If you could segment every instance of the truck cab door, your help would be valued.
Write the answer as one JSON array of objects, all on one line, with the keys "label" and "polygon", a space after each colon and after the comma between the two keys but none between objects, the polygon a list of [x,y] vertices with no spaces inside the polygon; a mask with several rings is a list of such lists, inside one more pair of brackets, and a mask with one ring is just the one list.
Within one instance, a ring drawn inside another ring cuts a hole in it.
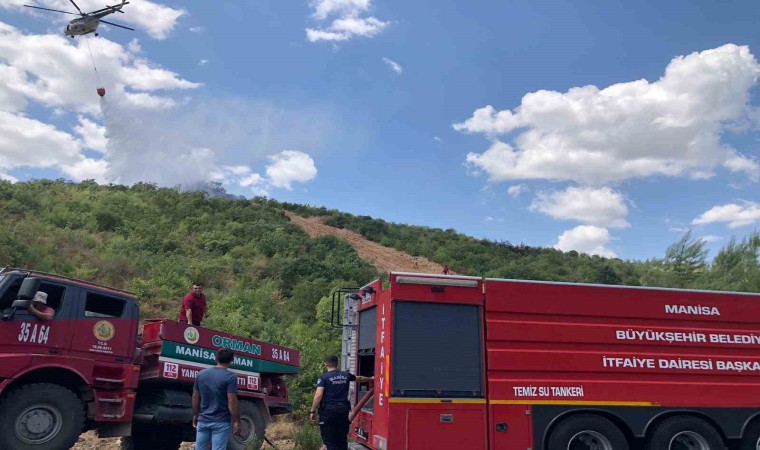
[{"label": "truck cab door", "polygon": [[[0,324],[0,340],[3,344],[4,349],[3,353],[18,354],[49,355],[57,355],[64,356],[68,354],[69,349],[70,331],[72,327],[72,321],[77,305],[76,288],[48,280],[42,279],[38,290],[48,294],[47,305],[56,311],[53,320],[42,320],[31,314],[25,309],[17,309],[10,320],[3,320]],[[6,284],[0,296],[0,310],[7,310],[17,297],[24,277],[19,277]]]},{"label": "truck cab door", "polygon": [[99,362],[127,363],[131,361],[135,350],[135,343],[136,321],[132,317],[132,310],[135,306],[133,299],[81,287],[76,314],[77,324],[72,337],[71,352],[72,356],[77,356]]}]

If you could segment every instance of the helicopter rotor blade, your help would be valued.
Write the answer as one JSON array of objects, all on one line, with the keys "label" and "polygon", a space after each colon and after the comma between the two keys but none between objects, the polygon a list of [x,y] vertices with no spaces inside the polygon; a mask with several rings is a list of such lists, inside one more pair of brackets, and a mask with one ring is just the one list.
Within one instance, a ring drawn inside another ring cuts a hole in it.
[{"label": "helicopter rotor blade", "polygon": [[135,31],[135,29],[120,25],[110,22],[106,21],[101,19],[100,22],[105,23],[109,25],[115,26],[121,28],[133,31]]},{"label": "helicopter rotor blade", "polygon": [[75,0],[69,0],[75,7],[79,12],[80,14],[84,16],[85,15],[74,1]]},{"label": "helicopter rotor blade", "polygon": [[27,5],[23,5],[23,6],[31,8],[44,10],[49,11],[56,12],[73,15],[78,15],[78,14],[70,12],[53,9],[46,8],[42,7]]}]

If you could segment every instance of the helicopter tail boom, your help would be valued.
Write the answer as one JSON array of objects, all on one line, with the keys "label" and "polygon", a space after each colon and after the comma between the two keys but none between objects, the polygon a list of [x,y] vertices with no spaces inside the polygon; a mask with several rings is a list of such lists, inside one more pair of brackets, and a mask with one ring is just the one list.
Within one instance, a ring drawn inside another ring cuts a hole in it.
[{"label": "helicopter tail boom", "polygon": [[101,17],[117,12],[124,13],[122,10],[123,6],[129,4],[129,1],[123,0],[120,4],[116,5],[108,6],[99,10],[94,11],[89,14]]}]

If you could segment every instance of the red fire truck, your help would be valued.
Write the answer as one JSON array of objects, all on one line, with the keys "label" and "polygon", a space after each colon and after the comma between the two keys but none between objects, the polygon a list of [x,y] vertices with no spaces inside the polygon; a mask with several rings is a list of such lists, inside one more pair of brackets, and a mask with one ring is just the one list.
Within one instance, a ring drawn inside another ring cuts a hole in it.
[{"label": "red fire truck", "polygon": [[379,450],[480,449],[517,450],[675,450],[760,449],[760,295],[735,293],[525,281],[393,272],[385,289],[380,279],[360,289],[340,290],[333,298],[333,325],[343,328],[343,368],[359,375],[376,377],[373,385],[352,386],[352,437],[357,447]]},{"label": "red fire truck", "polygon": [[[300,353],[293,349],[167,320],[148,321],[139,335],[138,299],[128,292],[60,276],[17,269],[3,269],[0,273],[0,429],[0,450],[68,450],[85,430],[95,429],[100,437],[122,437],[122,450],[177,450],[182,441],[193,441],[191,398],[192,385],[198,372],[215,364],[215,350],[224,347],[235,349],[235,359],[230,369],[238,376],[242,433],[230,440],[229,449],[240,450],[261,447],[266,426],[271,416],[292,411],[283,376],[298,373]],[[53,320],[43,321],[28,312],[28,304],[38,290],[47,293],[47,305],[56,311]]]}]

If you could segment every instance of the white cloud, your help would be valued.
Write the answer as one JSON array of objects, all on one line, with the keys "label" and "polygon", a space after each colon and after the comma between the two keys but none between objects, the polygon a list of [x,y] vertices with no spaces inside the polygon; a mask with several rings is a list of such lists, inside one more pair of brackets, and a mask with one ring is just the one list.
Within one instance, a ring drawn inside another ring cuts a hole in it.
[{"label": "white cloud", "polygon": [[[721,133],[730,130],[732,124],[748,120],[750,91],[760,75],[760,66],[747,47],[730,44],[717,48],[672,59],[659,81],[641,80],[617,84],[601,89],[594,86],[575,87],[564,93],[543,90],[526,94],[517,109],[498,111],[490,105],[476,110],[471,118],[453,125],[459,132],[482,133],[494,141],[484,153],[468,153],[467,162],[471,169],[485,171],[491,180],[542,179],[572,181],[580,183],[602,183],[655,175],[703,178],[710,176],[717,167],[723,166],[734,172],[746,172],[756,177],[758,163],[721,142]],[[506,140],[497,140],[494,136],[515,133]]]},{"label": "white cloud", "polygon": [[264,177],[257,173],[250,173],[244,177],[239,180],[239,185],[244,187],[259,186],[263,186],[267,183]]},{"label": "white cloud", "polygon": [[[113,22],[130,26],[146,32],[155,39],[165,39],[175,27],[179,18],[186,14],[185,10],[172,8],[149,0],[131,1],[124,9],[124,14],[114,14],[105,19]],[[18,0],[1,0],[0,8],[19,8],[28,13],[33,14],[42,19],[55,20],[60,23],[65,16],[51,12],[49,16],[44,11],[37,11],[27,8],[20,8],[24,1]],[[76,12],[68,0],[37,0],[29,3],[39,6],[67,11]],[[101,0],[77,0],[77,3],[82,11],[87,12],[103,8],[104,4]],[[130,31],[119,29],[119,33],[130,33]],[[116,32],[114,27],[110,28]]]},{"label": "white cloud", "polygon": [[382,61],[386,64],[397,74],[401,74],[404,70],[402,66],[395,61],[391,60],[390,58],[384,57],[383,56]]},{"label": "white cloud", "polygon": [[514,198],[518,197],[523,193],[528,191],[528,186],[524,184],[520,184],[518,185],[514,185],[510,186],[507,190],[508,194]]},{"label": "white cloud", "polygon": [[371,0],[311,0],[310,5],[314,10],[314,18],[318,20],[324,20],[333,15],[352,15],[358,12],[368,11],[371,5]]},{"label": "white cloud", "polygon": [[171,108],[177,105],[175,99],[154,95],[147,93],[135,93],[125,92],[123,95],[124,99],[131,105],[140,108],[152,110],[158,110]]},{"label": "white cloud", "polygon": [[266,168],[267,177],[272,186],[292,190],[292,184],[295,182],[303,183],[311,180],[317,176],[317,170],[314,161],[308,154],[299,151],[285,150],[278,154],[269,156],[269,158],[273,163]]},{"label": "white cloud", "polygon": [[251,168],[249,166],[243,165],[238,165],[234,166],[224,166],[222,167],[225,171],[234,175],[245,175],[251,172]]},{"label": "white cloud", "polygon": [[74,131],[81,137],[84,147],[101,153],[105,153],[106,149],[107,140],[105,136],[105,127],[99,125],[83,116],[78,116],[79,124],[74,127]]},{"label": "white cloud", "polygon": [[437,142],[441,142],[443,141],[442,138],[441,138],[438,136],[434,136],[434,140]]},{"label": "white cloud", "polygon": [[566,231],[559,236],[558,241],[554,248],[564,251],[576,251],[589,254],[612,258],[617,256],[614,252],[606,247],[611,239],[608,229],[587,225],[582,225]]},{"label": "white cloud", "polygon": [[189,30],[190,31],[194,33],[200,33],[206,30],[205,29],[205,28],[201,26],[196,26],[198,27],[190,27]]},{"label": "white cloud", "polygon": [[2,173],[0,173],[0,180],[11,181],[9,182],[14,183],[18,182],[18,179],[10,175]]},{"label": "white cloud", "polygon": [[90,179],[102,184],[107,182],[107,161],[100,159],[98,160],[90,158],[86,158],[74,164],[65,165],[60,168],[75,181],[80,181]]},{"label": "white cloud", "polygon": [[23,166],[31,166],[43,168],[52,168],[79,163],[84,158],[81,152],[81,143],[68,133],[59,130],[51,125],[19,115],[0,111],[0,166],[3,171]]},{"label": "white cloud", "polygon": [[702,240],[707,243],[720,241],[723,240],[723,237],[715,235],[706,235],[699,238]]},{"label": "white cloud", "polygon": [[519,118],[510,111],[506,110],[497,112],[493,106],[489,105],[476,110],[471,118],[462,123],[457,123],[453,125],[454,130],[470,133],[483,133],[493,135],[506,133],[521,125]]},{"label": "white cloud", "polygon": [[205,59],[201,59],[198,63],[198,66],[203,66],[207,64],[208,64],[209,60]]},{"label": "white cloud", "polygon": [[29,99],[48,107],[65,107],[93,114],[99,113],[99,98],[94,91],[96,86],[102,82],[107,88],[108,95],[123,93],[132,104],[150,108],[164,107],[174,101],[168,97],[150,97],[147,93],[134,91],[181,90],[197,88],[200,84],[185,80],[174,72],[158,67],[119,44],[103,38],[93,38],[89,40],[99,70],[97,75],[93,69],[86,40],[68,40],[61,35],[30,35],[22,33],[10,25],[0,22],[0,71],[3,81],[0,85],[0,109],[14,111],[24,107]]},{"label": "white cloud", "polygon": [[627,219],[628,211],[623,195],[607,187],[595,188],[570,187],[565,190],[548,193],[540,192],[530,205],[531,210],[541,212],[559,220],[576,220],[591,225],[603,227],[624,228],[629,226]]},{"label": "white cloud", "polygon": [[371,37],[379,33],[389,24],[371,16],[363,17],[372,9],[371,0],[311,0],[310,5],[314,11],[313,18],[318,21],[325,21],[333,18],[332,22],[327,26],[306,29],[307,38],[310,42],[325,41],[345,41],[357,36]]},{"label": "white cloud", "polygon": [[165,89],[194,89],[202,86],[202,84],[188,81],[181,78],[175,73],[159,67],[152,67],[148,61],[143,59],[138,59],[131,65],[122,69],[122,75],[125,80],[130,80],[130,87],[138,90],[151,91]]},{"label": "white cloud", "polygon": [[5,65],[0,62],[0,91],[0,110],[11,112],[15,112],[23,110],[26,106],[27,102],[25,93],[33,88],[28,81],[23,71],[9,65]]},{"label": "white cloud", "polygon": [[134,54],[141,53],[142,49],[138,39],[134,38],[128,43],[127,47],[128,51]]},{"label": "white cloud", "polygon": [[255,172],[248,166],[243,165],[233,166],[222,166],[216,175],[216,180],[231,185],[236,185],[250,189],[256,195],[269,195],[270,189],[281,188],[291,190],[293,182],[307,182],[316,177],[317,170],[311,157],[303,152],[286,150],[277,154],[269,155],[268,159],[272,162],[265,169],[267,176]]},{"label": "white cloud", "polygon": [[724,166],[732,172],[746,172],[753,181],[760,181],[760,166],[754,157],[735,154],[729,157],[724,163]]},{"label": "white cloud", "polygon": [[720,206],[716,206],[708,210],[692,221],[692,225],[706,225],[716,223],[727,223],[729,228],[736,228],[754,224],[760,222],[760,203],[747,201],[742,204],[733,203]]}]

